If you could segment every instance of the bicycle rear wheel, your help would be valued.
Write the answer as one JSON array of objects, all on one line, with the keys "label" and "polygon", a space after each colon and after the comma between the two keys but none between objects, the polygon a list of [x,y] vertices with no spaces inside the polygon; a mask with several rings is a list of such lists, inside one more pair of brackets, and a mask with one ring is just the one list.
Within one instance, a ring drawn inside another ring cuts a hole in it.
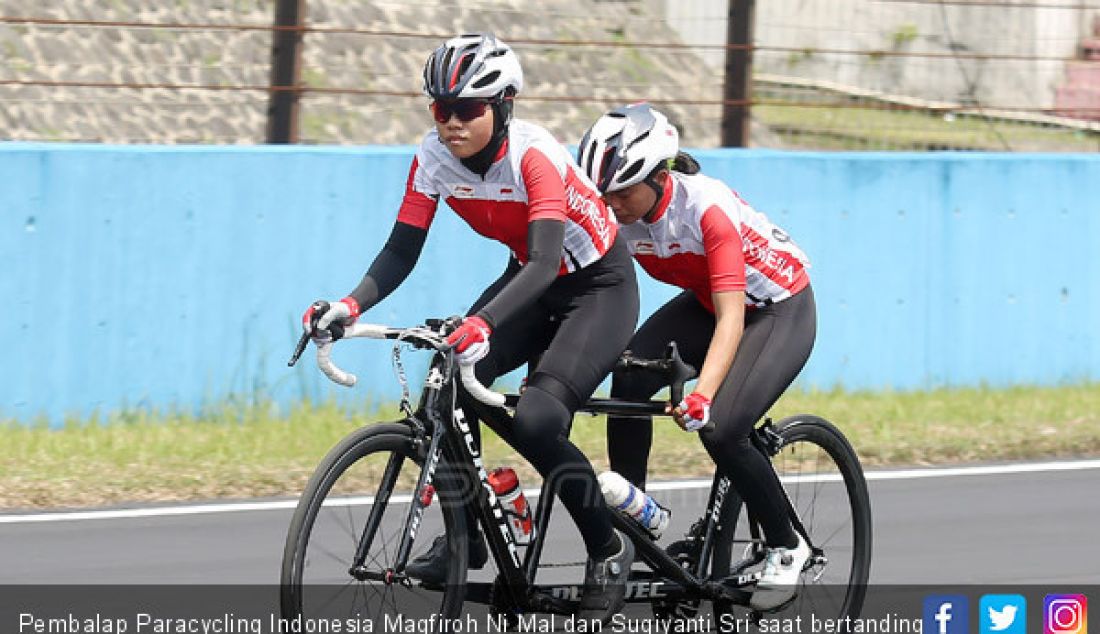
[{"label": "bicycle rear wheel", "polygon": [[782,442],[779,453],[772,457],[772,462],[813,546],[821,551],[803,573],[802,582],[793,609],[811,612],[823,618],[858,617],[865,597],[872,552],[872,517],[866,481],[856,453],[841,432],[827,420],[814,416],[805,415],[786,418],[775,425]]},{"label": "bicycle rear wheel", "polygon": [[[841,432],[826,420],[816,416],[802,415],[785,418],[774,425],[774,432],[779,438],[779,449],[770,459],[783,485],[784,489],[816,552],[803,572],[795,599],[773,616],[813,615],[820,619],[858,618],[863,604],[869,573],[872,548],[872,526],[869,496],[861,465],[855,452]],[[763,559],[762,531],[741,504],[734,535],[732,573],[741,574],[754,571]],[[716,620],[733,609],[731,605],[715,604]]]},{"label": "bicycle rear wheel", "polygon": [[[436,469],[435,487],[437,495],[424,514],[408,561],[427,550],[436,534],[445,534],[450,551],[448,577],[443,587],[429,588],[417,583],[385,583],[385,572],[394,566],[423,458],[416,450],[410,425],[402,423],[372,425],[356,430],[333,448],[318,466],[301,497],[289,529],[283,557],[281,589],[281,610],[284,619],[373,619],[376,627],[385,627],[384,619],[424,618],[434,614],[447,618],[458,617],[464,600],[467,568],[466,524],[456,484],[448,476],[445,460]],[[362,545],[366,555],[364,565],[371,579],[357,579],[351,571],[357,548]]]}]

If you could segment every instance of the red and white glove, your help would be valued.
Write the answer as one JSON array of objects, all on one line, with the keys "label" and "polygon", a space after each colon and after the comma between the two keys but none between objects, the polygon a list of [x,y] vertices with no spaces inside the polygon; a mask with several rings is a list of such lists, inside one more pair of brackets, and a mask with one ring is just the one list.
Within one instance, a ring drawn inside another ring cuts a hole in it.
[{"label": "red and white glove", "polygon": [[680,417],[684,431],[694,432],[699,430],[709,422],[710,418],[710,412],[711,400],[705,396],[697,392],[692,392],[683,399],[677,408],[680,413]]},{"label": "red and white glove", "polygon": [[329,343],[333,338],[329,328],[334,322],[346,327],[353,324],[360,315],[360,308],[357,301],[349,296],[337,302],[329,304],[329,309],[320,316],[314,326],[312,322],[315,311],[316,302],[309,307],[303,315],[302,320],[303,328],[314,335],[313,339],[316,344]]},{"label": "red and white glove", "polygon": [[477,316],[471,316],[464,319],[461,325],[447,337],[447,343],[455,347],[457,362],[462,365],[472,365],[486,356],[490,347],[489,340],[491,333],[491,328],[483,319]]}]

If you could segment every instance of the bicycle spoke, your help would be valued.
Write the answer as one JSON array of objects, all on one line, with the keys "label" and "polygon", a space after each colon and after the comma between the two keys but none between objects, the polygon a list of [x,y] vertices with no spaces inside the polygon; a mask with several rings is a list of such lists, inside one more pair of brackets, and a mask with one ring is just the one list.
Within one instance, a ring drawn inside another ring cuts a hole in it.
[{"label": "bicycle spoke", "polygon": [[371,604],[368,595],[368,589],[372,596],[376,596],[380,599],[383,598],[384,587],[377,583],[361,583],[360,588],[365,606]]},{"label": "bicycle spoke", "polygon": [[832,618],[858,615],[862,605],[862,595],[854,584],[865,584],[869,566],[869,548],[859,540],[868,539],[869,511],[867,507],[865,485],[859,477],[859,460],[832,425],[818,417],[801,416],[781,421],[778,432],[785,438],[784,451],[772,460],[810,542],[823,553],[827,563],[810,564],[801,576],[799,598],[791,609],[811,609],[815,614]]},{"label": "bicycle spoke", "polygon": [[358,545],[359,533],[356,528],[353,515],[351,509],[351,505],[347,504],[344,508],[346,509],[348,520],[349,532],[351,536],[353,547]]},{"label": "bicycle spoke", "polygon": [[[369,427],[352,433],[344,453],[333,452],[318,469],[324,478],[312,480],[292,523],[292,534],[287,537],[294,557],[284,562],[284,582],[291,588],[301,588],[284,592],[282,609],[316,617],[327,615],[374,618],[376,624],[389,615],[413,613],[439,613],[453,618],[459,613],[465,594],[464,586],[451,583],[442,588],[429,588],[405,582],[383,583],[378,575],[393,567],[404,535],[409,506],[409,492],[395,487],[403,468],[422,464],[411,455],[406,426],[389,425],[376,436]],[[430,532],[442,526],[444,536],[456,522],[454,511],[437,503],[424,509],[420,530]],[[349,572],[358,552],[373,579],[362,581],[351,579]],[[381,504],[363,504],[359,499],[365,489],[374,492],[373,500],[386,500]],[[369,537],[365,529],[368,521],[376,528]],[[411,560],[417,555],[415,547],[409,554]],[[358,445],[349,441],[359,435]],[[288,578],[288,569],[297,573]]]},{"label": "bicycle spoke", "polygon": [[[321,607],[319,611],[321,614],[325,613],[326,609],[332,605],[339,596],[341,594],[354,584],[356,582],[354,580],[350,580],[334,595],[325,603]],[[329,586],[322,586],[325,587],[331,587]]]},{"label": "bicycle spoke", "polygon": [[840,525],[831,533],[823,540],[817,540],[815,545],[824,548],[825,545],[831,543],[832,538],[836,536],[841,530],[845,528],[845,525]]},{"label": "bicycle spoke", "polygon": [[[367,556],[371,563],[375,565],[379,571],[392,567],[388,552],[388,541],[386,537],[386,532],[384,527],[379,527],[379,531],[381,532],[381,538],[382,552],[381,552],[372,556],[368,550]],[[379,562],[378,557],[382,557],[383,561]]]},{"label": "bicycle spoke", "polygon": [[355,590],[355,600],[349,605],[347,614],[345,615],[349,618],[353,617],[360,610],[356,610],[356,606],[359,605],[357,600],[361,597],[363,601],[362,605],[366,607],[366,594],[364,586],[368,584],[359,583]]},{"label": "bicycle spoke", "polygon": [[[803,592],[808,596],[810,602],[811,608],[815,614],[839,614],[843,606],[843,594],[837,600],[833,598],[833,590],[837,586],[825,584],[815,584]],[[823,598],[828,605],[823,607],[814,597],[818,597]]]},{"label": "bicycle spoke", "polygon": [[[812,533],[815,522],[817,506],[817,502],[824,482],[819,478],[813,488],[813,494],[811,498],[811,509],[807,520],[808,524],[806,530]],[[815,463],[814,474],[822,474],[820,464],[821,453],[819,449],[815,454]]]},{"label": "bicycle spoke", "polygon": [[323,545],[317,544],[315,549],[321,552],[319,553],[326,555],[334,561],[338,563],[344,563],[346,560],[346,558],[339,555],[330,549]]}]

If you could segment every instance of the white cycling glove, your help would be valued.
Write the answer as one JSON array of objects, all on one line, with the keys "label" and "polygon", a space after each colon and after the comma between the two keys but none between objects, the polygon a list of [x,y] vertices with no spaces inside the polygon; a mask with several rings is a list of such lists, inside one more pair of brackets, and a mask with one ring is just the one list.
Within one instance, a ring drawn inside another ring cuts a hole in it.
[{"label": "white cycling glove", "polygon": [[689,432],[694,432],[698,431],[706,425],[710,419],[710,412],[711,400],[705,396],[697,392],[692,392],[683,399],[678,408],[683,429]]},{"label": "white cycling glove", "polygon": [[460,327],[448,336],[447,343],[455,347],[457,362],[462,365],[473,365],[486,356],[490,348],[491,327],[479,316],[471,316],[464,319]]},{"label": "white cycling glove", "polygon": [[349,295],[338,302],[330,303],[328,310],[321,314],[314,326],[313,321],[315,309],[319,302],[312,304],[303,315],[302,321],[304,329],[312,334],[315,344],[321,344],[331,342],[333,338],[329,329],[334,322],[346,327],[353,324],[360,315],[360,309],[357,301]]}]

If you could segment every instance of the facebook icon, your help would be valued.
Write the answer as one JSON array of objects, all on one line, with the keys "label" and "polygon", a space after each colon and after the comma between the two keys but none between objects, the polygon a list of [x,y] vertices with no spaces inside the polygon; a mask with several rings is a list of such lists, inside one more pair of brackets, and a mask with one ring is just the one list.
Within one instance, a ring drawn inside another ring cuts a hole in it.
[{"label": "facebook icon", "polygon": [[922,624],[922,634],[969,634],[969,598],[961,595],[930,595],[925,598],[923,603]]}]

